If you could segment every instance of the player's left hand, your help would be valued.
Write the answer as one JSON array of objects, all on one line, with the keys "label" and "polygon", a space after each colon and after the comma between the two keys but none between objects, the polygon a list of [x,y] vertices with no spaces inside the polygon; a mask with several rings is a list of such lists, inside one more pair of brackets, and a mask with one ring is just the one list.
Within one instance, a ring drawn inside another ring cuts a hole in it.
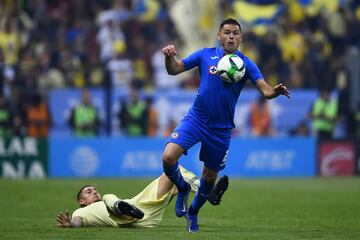
[{"label": "player's left hand", "polygon": [[67,210],[64,212],[60,212],[58,215],[57,219],[58,225],[56,226],[61,227],[67,228],[65,227],[71,227],[71,218],[69,212]]},{"label": "player's left hand", "polygon": [[290,98],[290,92],[288,90],[286,86],[281,83],[277,85],[274,88],[275,93],[279,95],[285,95],[286,97]]}]

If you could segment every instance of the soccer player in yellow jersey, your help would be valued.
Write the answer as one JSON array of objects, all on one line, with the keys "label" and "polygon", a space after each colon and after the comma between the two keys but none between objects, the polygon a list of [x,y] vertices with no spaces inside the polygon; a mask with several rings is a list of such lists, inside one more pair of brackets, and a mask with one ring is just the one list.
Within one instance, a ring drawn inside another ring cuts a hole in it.
[{"label": "soccer player in yellow jersey", "polygon": [[[123,200],[112,194],[105,194],[102,198],[94,186],[88,185],[81,188],[77,195],[77,200],[81,207],[73,212],[72,216],[67,212],[60,212],[57,218],[58,226],[63,227],[150,227],[154,227],[160,223],[164,212],[172,197],[177,194],[177,189],[173,183],[167,178],[165,173],[153,181],[141,192],[133,198]],[[209,199],[209,202],[214,205],[218,205],[224,192],[227,188],[228,184],[228,180],[227,176],[223,176],[219,181],[212,195]],[[200,183],[199,178],[194,174],[181,167],[181,172],[185,180],[190,184],[192,192],[196,192]]]}]

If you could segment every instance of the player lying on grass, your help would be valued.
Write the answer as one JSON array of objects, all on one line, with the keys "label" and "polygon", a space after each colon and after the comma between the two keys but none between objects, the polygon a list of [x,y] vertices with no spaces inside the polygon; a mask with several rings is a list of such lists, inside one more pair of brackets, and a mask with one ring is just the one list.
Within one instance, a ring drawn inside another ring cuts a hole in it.
[{"label": "player lying on grass", "polygon": [[[88,185],[81,188],[77,195],[77,200],[81,207],[73,212],[72,217],[70,217],[69,211],[61,212],[57,216],[58,226],[63,227],[153,227],[157,226],[161,221],[165,210],[173,196],[177,194],[177,189],[173,183],[167,178],[165,174],[162,175],[149,184],[141,193],[130,199],[123,200],[112,194],[105,194],[102,198],[94,186]],[[228,180],[227,176],[223,176],[217,183],[212,194],[208,199],[211,204],[216,205],[220,203],[222,195],[226,190],[228,186]],[[200,183],[199,178],[194,174],[181,167],[181,172],[185,180],[191,185],[191,191],[196,192]]]}]

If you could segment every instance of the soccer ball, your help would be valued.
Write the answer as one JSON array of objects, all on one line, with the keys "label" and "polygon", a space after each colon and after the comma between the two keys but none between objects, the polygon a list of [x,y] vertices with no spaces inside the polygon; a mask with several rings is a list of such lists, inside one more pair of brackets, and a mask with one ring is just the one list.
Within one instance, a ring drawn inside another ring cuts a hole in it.
[{"label": "soccer ball", "polygon": [[231,83],[237,82],[241,80],[245,74],[245,66],[243,60],[238,56],[234,54],[227,54],[219,60],[217,67],[217,72],[219,76],[223,79],[223,81]]}]

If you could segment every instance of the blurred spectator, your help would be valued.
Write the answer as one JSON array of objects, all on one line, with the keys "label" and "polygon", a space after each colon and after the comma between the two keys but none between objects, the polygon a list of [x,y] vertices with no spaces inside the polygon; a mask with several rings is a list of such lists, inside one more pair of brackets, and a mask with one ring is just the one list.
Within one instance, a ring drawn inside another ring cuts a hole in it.
[{"label": "blurred spectator", "polygon": [[320,92],[320,96],[316,100],[313,105],[310,114],[312,121],[312,127],[316,135],[320,139],[332,139],[335,126],[336,122],[338,118],[338,105],[337,101],[331,98],[331,93],[329,89],[323,88]]},{"label": "blurred spectator", "polygon": [[45,100],[39,94],[35,94],[32,98],[30,103],[26,105],[25,112],[25,120],[27,128],[27,132],[28,136],[37,137],[48,137],[50,126],[51,128],[51,118],[49,110]]},{"label": "blurred spectator", "polygon": [[97,109],[92,103],[92,98],[91,93],[87,90],[83,90],[81,97],[81,102],[72,110],[68,121],[70,126],[73,130],[74,135],[78,137],[93,137],[98,135],[99,131],[99,114]]},{"label": "blurred spectator", "polygon": [[164,137],[169,137],[172,132],[173,132],[176,127],[178,123],[175,119],[170,119],[169,123],[167,128],[163,134]]},{"label": "blurred spectator", "polygon": [[132,81],[135,87],[140,88],[144,88],[145,86],[149,86],[153,84],[150,80],[150,75],[146,61],[146,49],[144,49],[145,44],[146,46],[145,39],[142,37],[135,37],[135,38],[132,42],[133,52],[132,50],[129,58],[130,58],[132,63],[133,69],[133,77],[134,79]]},{"label": "blurred spectator", "polygon": [[112,20],[108,20],[106,25],[100,28],[96,38],[97,42],[100,46],[100,58],[103,63],[106,63],[114,54],[114,50],[113,46],[115,42],[119,41],[123,41],[126,39],[125,38],[119,26],[120,25],[116,23]]},{"label": "blurred spectator", "polygon": [[36,47],[34,53],[30,50],[25,53],[26,55],[22,57],[27,59],[27,63],[31,65],[37,65],[38,69],[38,74],[37,85],[41,90],[46,92],[54,88],[62,88],[66,86],[65,76],[61,69],[59,65],[53,66],[51,59],[51,53],[48,44],[43,43],[39,43]]},{"label": "blurred spectator", "polygon": [[5,78],[4,74],[5,68],[5,63],[4,61],[2,49],[0,47],[0,94],[3,94],[3,90]]},{"label": "blurred spectator", "polygon": [[351,132],[350,128],[352,119],[351,120],[352,113],[350,105],[350,94],[347,74],[345,70],[342,70],[337,73],[336,78],[336,86],[338,90],[338,117],[337,132],[336,137],[341,138],[345,138],[350,137],[352,136],[354,132]]},{"label": "blurred spectator", "polygon": [[165,67],[164,60],[164,56],[160,48],[152,55],[151,62],[154,73],[154,85],[156,89],[161,90],[165,90],[177,88],[179,85],[178,81],[176,77],[168,74]]},{"label": "blurred spectator", "polygon": [[37,92],[38,86],[39,88],[37,80],[39,75],[39,65],[40,61],[38,62],[35,56],[33,51],[29,50],[26,50],[22,52],[21,57],[18,68],[17,75],[15,81],[15,85],[17,89],[18,90],[24,92]]},{"label": "blurred spectator", "polygon": [[151,97],[147,97],[146,100],[148,118],[147,125],[147,135],[150,136],[156,136],[158,132],[158,112],[156,108],[154,107],[153,102],[153,98]]},{"label": "blurred spectator", "polygon": [[25,46],[29,42],[30,38],[30,32],[33,30],[34,26],[33,20],[30,18],[28,13],[22,8],[22,4],[16,1],[3,1],[0,4],[0,8],[2,8],[0,11],[0,28],[4,27],[5,25],[9,23],[18,36],[18,40],[21,46]]},{"label": "blurred spectator", "polygon": [[13,25],[11,23],[11,19],[9,18],[10,19],[6,19],[3,30],[0,30],[0,48],[1,48],[4,55],[5,64],[10,67],[15,67],[16,64],[18,64],[20,48],[21,48],[21,44],[20,40],[19,35],[15,30]]},{"label": "blurred spectator", "polygon": [[357,109],[355,113],[355,123],[356,129],[355,127],[356,132],[355,136],[358,142],[360,142],[360,103],[359,101],[357,108]]},{"label": "blurred spectator", "polygon": [[100,58],[103,63],[105,63],[114,55],[114,51],[113,46],[117,41],[124,41],[125,37],[123,32],[120,26],[120,20],[127,19],[129,11],[129,6],[126,5],[125,1],[115,1],[113,7],[117,9],[112,9],[100,12],[97,21],[100,26],[100,28],[97,34],[96,39],[97,42],[100,46]]},{"label": "blurred spectator", "polygon": [[250,107],[250,113],[249,111],[250,117],[250,123],[251,131],[252,135],[257,136],[269,136],[273,135],[274,131],[272,127],[272,123],[270,111],[268,103],[265,97],[261,96],[260,95],[257,101],[252,103]]},{"label": "blurred spectator", "polygon": [[347,23],[345,13],[345,9],[341,7],[339,7],[336,11],[332,12],[328,12],[325,14],[325,18],[327,23],[327,28],[329,37],[334,50],[337,51],[334,53],[339,54],[344,51],[346,45]]},{"label": "blurred spectator", "polygon": [[307,52],[307,48],[304,36],[300,33],[300,31],[297,26],[297,25],[287,22],[283,24],[284,35],[283,35],[281,40],[282,56],[283,60],[288,63],[292,62],[296,64],[296,66],[300,66],[304,59],[305,55]]},{"label": "blurred spectator", "polygon": [[59,66],[60,68],[64,74],[65,80],[68,86],[79,87],[81,87],[80,88],[85,86],[85,81],[84,68],[82,65],[81,59],[75,53],[72,48],[68,47],[69,46],[64,46],[64,47],[59,53]]},{"label": "blurred spectator", "polygon": [[276,29],[269,29],[269,30],[261,40],[260,38],[259,45],[260,63],[265,76],[268,83],[273,86],[281,82],[281,79],[285,79],[286,65],[282,60],[281,55],[282,54],[279,45],[278,33],[277,33]]},{"label": "blurred spectator", "polygon": [[310,136],[311,132],[309,127],[306,121],[301,121],[296,127],[296,128],[290,130],[289,134],[292,136]]},{"label": "blurred spectator", "polygon": [[134,76],[134,72],[132,63],[125,55],[126,47],[125,42],[121,41],[117,41],[114,45],[113,47],[115,52],[113,58],[108,62],[107,66],[107,70],[110,72],[112,87],[117,88],[128,88]]},{"label": "blurred spectator", "polygon": [[183,78],[180,85],[182,88],[187,89],[193,90],[198,88],[200,84],[200,79],[196,71],[197,70],[191,70],[188,72],[183,74]]},{"label": "blurred spectator", "polygon": [[104,71],[103,66],[100,62],[96,55],[92,54],[90,54],[88,59],[87,66],[85,66],[86,75],[85,76],[87,81],[86,86],[91,87],[102,87],[107,86],[107,77]]},{"label": "blurred spectator", "polygon": [[27,136],[27,131],[26,126],[25,126],[22,118],[21,115],[16,113],[13,118],[12,121],[11,132],[11,136],[18,137],[23,137]]},{"label": "blurred spectator", "polygon": [[260,61],[260,50],[257,45],[258,45],[258,41],[255,34],[253,32],[249,31],[248,32],[244,32],[244,34],[243,38],[247,39],[241,43],[241,51],[247,56],[252,59],[255,63],[259,63]]},{"label": "blurred spectator", "polygon": [[4,96],[0,94],[0,137],[9,137],[11,136],[11,132],[10,130],[12,123],[12,113],[11,109]]},{"label": "blurred spectator", "polygon": [[140,99],[139,94],[137,89],[131,86],[130,91],[130,95],[128,100],[123,102],[121,106],[121,109],[118,115],[120,122],[120,128],[126,135],[131,136],[142,136],[147,134],[148,128],[147,124],[148,118],[147,104],[142,100]]},{"label": "blurred spectator", "polygon": [[15,77],[15,73],[16,74],[15,70],[19,61],[19,55],[21,44],[19,39],[19,35],[15,32],[11,23],[10,19],[6,19],[3,31],[0,27],[0,43],[1,55],[0,60],[2,63],[3,72],[1,74],[3,73],[2,92],[6,97],[11,98],[13,93],[12,92],[12,87]]},{"label": "blurred spectator", "polygon": [[332,74],[336,75],[329,69],[330,67],[329,56],[331,55],[332,51],[331,45],[330,45],[329,41],[323,31],[317,31],[312,34],[309,39],[308,44],[309,50],[306,58],[305,63],[309,62],[311,64],[311,68],[309,70],[313,75],[314,79],[312,79],[313,82],[311,83],[307,81],[307,78],[304,78],[303,85],[313,87],[320,88],[320,89],[326,86],[334,87],[333,81]]}]

